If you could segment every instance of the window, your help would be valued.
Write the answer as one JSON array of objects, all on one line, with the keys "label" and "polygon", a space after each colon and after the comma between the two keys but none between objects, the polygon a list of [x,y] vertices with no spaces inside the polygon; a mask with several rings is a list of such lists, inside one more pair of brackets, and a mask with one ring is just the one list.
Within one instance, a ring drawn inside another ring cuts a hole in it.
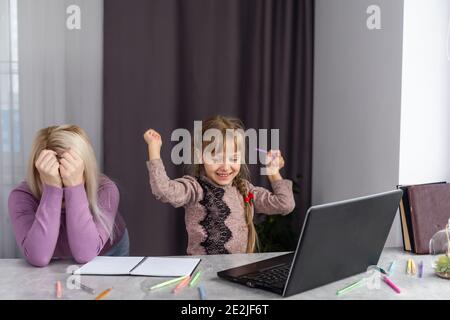
[{"label": "window", "polygon": [[5,153],[15,152],[16,153],[20,152],[20,123],[19,100],[19,75],[18,52],[18,41],[17,0],[0,0],[0,12],[1,17],[0,22],[0,112],[0,135],[1,151]]}]

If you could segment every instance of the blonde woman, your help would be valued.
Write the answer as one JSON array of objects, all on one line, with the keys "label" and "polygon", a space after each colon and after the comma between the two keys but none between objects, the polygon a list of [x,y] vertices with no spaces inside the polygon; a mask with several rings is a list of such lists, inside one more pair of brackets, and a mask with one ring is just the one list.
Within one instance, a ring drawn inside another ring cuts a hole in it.
[{"label": "blonde woman", "polygon": [[45,127],[37,133],[29,159],[27,181],[22,183],[12,191],[9,197],[9,211],[17,243],[29,264],[42,267],[48,265],[52,258],[74,258],[77,263],[86,263],[98,255],[129,255],[129,240],[123,217],[118,213],[119,193],[115,184],[104,175],[99,173],[93,149],[85,132],[77,126],[71,125]]}]

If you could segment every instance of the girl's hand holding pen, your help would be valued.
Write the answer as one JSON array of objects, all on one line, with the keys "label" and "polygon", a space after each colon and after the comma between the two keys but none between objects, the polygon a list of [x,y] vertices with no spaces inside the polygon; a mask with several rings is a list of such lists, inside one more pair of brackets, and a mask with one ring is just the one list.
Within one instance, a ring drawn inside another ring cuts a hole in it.
[{"label": "girl's hand holding pen", "polygon": [[271,176],[275,178],[275,177],[279,175],[279,170],[284,167],[285,162],[280,150],[270,150],[267,154],[267,166],[266,164],[267,169],[267,173],[270,179]]},{"label": "girl's hand holding pen", "polygon": [[149,129],[143,134],[144,139],[148,145],[149,159],[150,160],[156,159],[160,159],[160,152],[162,145],[162,139],[159,133],[153,129]]}]

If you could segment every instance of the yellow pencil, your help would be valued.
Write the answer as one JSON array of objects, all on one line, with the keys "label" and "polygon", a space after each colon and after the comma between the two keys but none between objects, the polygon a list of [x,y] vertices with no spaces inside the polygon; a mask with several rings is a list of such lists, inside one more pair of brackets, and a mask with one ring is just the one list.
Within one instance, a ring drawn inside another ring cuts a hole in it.
[{"label": "yellow pencil", "polygon": [[164,287],[168,285],[173,284],[185,279],[188,276],[181,276],[181,277],[169,280],[155,285],[150,288],[150,290],[153,290],[159,288]]},{"label": "yellow pencil", "polygon": [[416,275],[417,270],[416,267],[414,260],[411,259],[411,271],[412,275]]},{"label": "yellow pencil", "polygon": [[113,288],[109,288],[105,290],[98,295],[95,299],[96,300],[100,300],[106,296],[112,289]]}]

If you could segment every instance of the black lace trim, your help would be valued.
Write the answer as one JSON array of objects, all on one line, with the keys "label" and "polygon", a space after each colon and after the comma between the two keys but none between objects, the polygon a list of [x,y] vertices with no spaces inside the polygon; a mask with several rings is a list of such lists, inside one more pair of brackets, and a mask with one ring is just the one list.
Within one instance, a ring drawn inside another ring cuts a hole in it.
[{"label": "black lace trim", "polygon": [[225,191],[223,188],[217,187],[202,178],[196,178],[203,190],[203,199],[199,203],[206,208],[206,216],[200,223],[204,229],[208,237],[200,244],[205,248],[207,254],[227,254],[231,253],[225,248],[225,244],[230,240],[232,234],[230,229],[225,225],[225,221],[231,212],[230,209],[223,200],[223,198]]}]

